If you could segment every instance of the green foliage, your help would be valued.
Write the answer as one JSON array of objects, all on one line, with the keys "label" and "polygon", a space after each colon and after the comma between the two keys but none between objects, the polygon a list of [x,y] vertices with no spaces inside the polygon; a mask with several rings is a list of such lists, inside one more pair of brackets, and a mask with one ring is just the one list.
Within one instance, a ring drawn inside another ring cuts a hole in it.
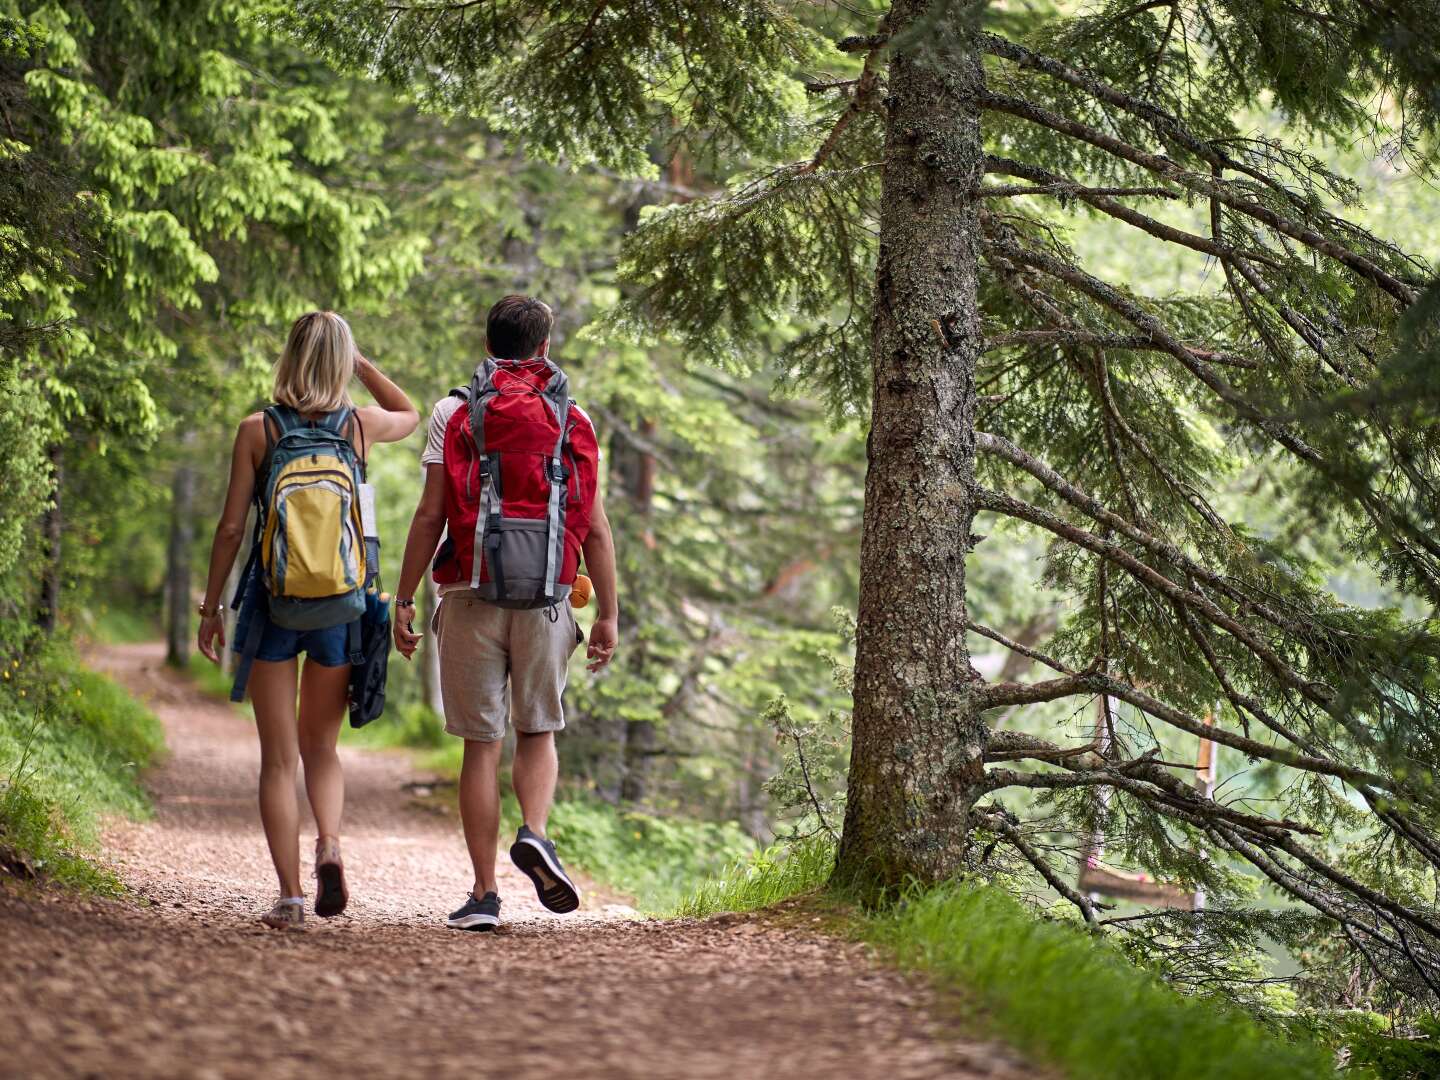
[{"label": "green foliage", "polygon": [[827,837],[814,837],[792,844],[776,844],[730,866],[723,875],[703,882],[677,903],[672,912],[676,917],[703,917],[720,912],[745,912],[759,910],[795,896],[814,891],[822,887],[829,877],[834,864],[834,842]]},{"label": "green foliage", "polygon": [[95,844],[98,821],[106,814],[146,815],[150,806],[138,780],[139,773],[164,747],[159,721],[115,683],[84,668],[61,648],[27,661],[10,660],[0,682],[0,845],[16,852],[40,874],[63,885],[115,894],[121,888],[113,875],[84,857]]},{"label": "green foliage", "polygon": [[889,951],[903,967],[917,969],[962,992],[986,1018],[1020,1045],[1056,1063],[1077,1080],[1120,1076],[1165,1080],[1177,1076],[1207,1080],[1287,1080],[1334,1075],[1327,1051],[1314,1046],[1288,1041],[1233,1008],[1180,995],[1074,925],[1036,918],[999,889],[952,884],[912,897],[865,922],[863,934]]},{"label": "green foliage", "polygon": [[[280,325],[308,307],[333,306],[396,289],[419,267],[419,238],[383,231],[389,213],[382,196],[365,190],[352,162],[377,144],[383,130],[330,70],[255,26],[252,18],[263,4],[218,0],[175,6],[140,0],[105,5],[75,2],[0,6],[0,85],[9,133],[0,151],[0,334],[7,334],[0,374],[5,411],[0,424],[0,640],[24,644],[39,575],[13,573],[28,545],[34,569],[54,557],[32,534],[30,524],[51,503],[57,476],[63,476],[64,551],[87,539],[88,517],[113,518],[116,499],[142,490],[131,470],[160,434],[184,434],[211,423],[257,398]],[[149,479],[165,474],[171,455],[199,451],[198,440],[181,437],[140,463]],[[97,573],[93,560],[68,557],[60,571],[73,595]]]},{"label": "green foliage", "polygon": [[1344,1034],[1343,1043],[1347,1051],[1349,1070],[1369,1070],[1378,1080],[1426,1080],[1440,1074],[1440,1021],[1433,1016],[1423,1017],[1413,1025],[1413,1030],[1404,1035],[1397,1034],[1391,1024],[1378,1015],[1370,1014],[1343,1025]]},{"label": "green foliage", "polygon": [[792,141],[791,118],[796,92],[787,74],[812,57],[815,41],[787,4],[758,0],[611,5],[587,0],[440,6],[391,5],[365,0],[338,3],[304,1],[275,12],[271,19],[317,51],[414,93],[425,107],[480,115],[497,129],[523,138],[539,157],[597,161],[638,174],[650,170],[650,146],[671,116],[685,129],[706,132],[714,150],[735,149],[756,153],[780,153]]},{"label": "green foliage", "polygon": [[713,822],[663,817],[632,810],[623,810],[591,799],[563,798],[554,805],[547,832],[569,859],[594,878],[619,891],[634,897],[639,908],[649,913],[669,910],[697,884],[753,850],[755,844],[734,822]]}]

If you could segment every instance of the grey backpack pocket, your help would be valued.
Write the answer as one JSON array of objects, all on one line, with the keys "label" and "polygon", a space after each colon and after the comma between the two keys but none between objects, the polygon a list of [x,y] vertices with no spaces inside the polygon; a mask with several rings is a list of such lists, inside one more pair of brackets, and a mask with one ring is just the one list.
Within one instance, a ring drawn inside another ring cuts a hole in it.
[{"label": "grey backpack pocket", "polygon": [[484,553],[490,581],[482,581],[476,590],[478,597],[498,606],[523,609],[547,606],[568,596],[569,586],[559,585],[553,600],[545,596],[549,536],[546,521],[538,519],[500,517],[497,525],[490,525],[485,530]]}]

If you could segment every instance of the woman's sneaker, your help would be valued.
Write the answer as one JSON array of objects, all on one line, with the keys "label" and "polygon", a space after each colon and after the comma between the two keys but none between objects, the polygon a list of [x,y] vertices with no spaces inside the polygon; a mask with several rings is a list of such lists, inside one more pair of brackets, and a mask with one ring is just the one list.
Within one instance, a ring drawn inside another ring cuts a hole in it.
[{"label": "woman's sneaker", "polygon": [[317,916],[326,918],[335,916],[343,912],[348,902],[348,892],[337,838],[327,836],[318,838],[316,842],[315,871],[318,887],[314,909]]},{"label": "woman's sneaker", "polygon": [[261,921],[270,928],[282,930],[302,930],[304,926],[304,918],[303,899],[282,899],[277,900],[269,912],[261,917]]},{"label": "woman's sneaker", "polygon": [[580,905],[579,890],[569,878],[560,863],[553,842],[535,834],[527,826],[522,825],[509,852],[514,864],[533,881],[541,904],[552,912],[567,913],[575,911]]},{"label": "woman's sneaker", "polygon": [[447,918],[447,927],[477,931],[493,931],[498,927],[501,901],[495,891],[488,891],[478,900],[471,894],[467,895],[466,903]]}]

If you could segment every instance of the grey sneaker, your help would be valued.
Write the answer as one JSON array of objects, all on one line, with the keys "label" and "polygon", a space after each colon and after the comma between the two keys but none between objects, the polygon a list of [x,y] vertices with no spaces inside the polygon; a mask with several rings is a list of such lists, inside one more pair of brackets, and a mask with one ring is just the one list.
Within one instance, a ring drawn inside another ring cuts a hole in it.
[{"label": "grey sneaker", "polygon": [[304,930],[304,913],[303,900],[288,900],[283,898],[276,901],[271,910],[261,917],[261,921],[270,928],[282,930]]},{"label": "grey sneaker", "polygon": [[510,850],[510,856],[515,865],[530,878],[535,885],[540,903],[552,912],[567,913],[575,911],[580,905],[580,892],[561,866],[553,842],[537,835],[526,826],[522,825]]},{"label": "grey sneaker", "polygon": [[477,900],[472,894],[467,894],[467,899],[464,905],[449,916],[447,920],[447,927],[477,931],[493,931],[498,927],[501,902],[497,894],[491,890]]}]

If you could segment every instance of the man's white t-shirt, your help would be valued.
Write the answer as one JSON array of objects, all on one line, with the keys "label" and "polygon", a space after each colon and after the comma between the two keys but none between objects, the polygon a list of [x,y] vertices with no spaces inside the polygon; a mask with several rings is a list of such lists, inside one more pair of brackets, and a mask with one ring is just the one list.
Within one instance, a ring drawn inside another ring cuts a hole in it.
[{"label": "man's white t-shirt", "polygon": [[464,402],[456,395],[447,395],[434,405],[428,424],[426,442],[421,458],[422,467],[432,464],[443,464],[445,435],[449,423],[455,412]]}]

